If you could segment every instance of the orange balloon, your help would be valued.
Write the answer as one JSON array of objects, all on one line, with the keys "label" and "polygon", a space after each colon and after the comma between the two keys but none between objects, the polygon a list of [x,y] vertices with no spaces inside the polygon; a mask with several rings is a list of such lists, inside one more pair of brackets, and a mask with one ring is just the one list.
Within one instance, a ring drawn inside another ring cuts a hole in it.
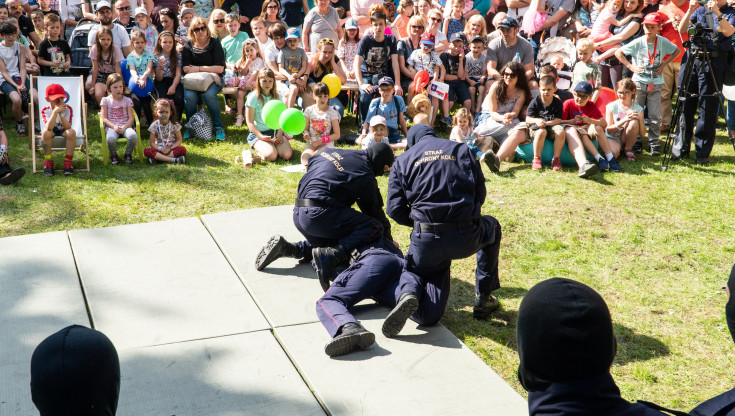
[{"label": "orange balloon", "polygon": [[420,70],[416,75],[414,79],[414,84],[417,91],[422,89],[426,87],[429,83],[430,81],[430,77],[427,71],[423,70]]}]

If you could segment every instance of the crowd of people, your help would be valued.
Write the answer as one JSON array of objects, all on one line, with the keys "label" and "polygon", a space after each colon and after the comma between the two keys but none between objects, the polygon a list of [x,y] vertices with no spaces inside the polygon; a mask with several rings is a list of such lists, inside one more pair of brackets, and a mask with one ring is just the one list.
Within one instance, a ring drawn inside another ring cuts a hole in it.
[{"label": "crowd of people", "polygon": [[[131,164],[130,144],[140,139],[131,130],[131,106],[149,131],[158,117],[151,99],[169,100],[171,126],[164,139],[158,122],[147,154],[151,163],[165,161],[184,163],[184,142],[192,136],[191,129],[182,127],[182,113],[189,121],[203,104],[207,108],[215,140],[225,140],[222,112],[236,116],[235,127],[247,126],[248,143],[261,160],[289,159],[293,153],[289,142],[292,136],[264,122],[263,107],[273,98],[302,110],[309,120],[302,134],[308,143],[301,162],[329,147],[340,137],[339,122],[345,111],[346,93],[337,95],[325,88],[325,76],[335,76],[342,86],[353,84],[359,95],[354,108],[361,131],[357,140],[364,148],[375,142],[386,142],[395,150],[405,148],[407,127],[419,113],[427,115],[432,126],[437,118],[451,129],[450,139],[466,143],[492,171],[498,171],[502,162],[513,158],[518,145],[533,143],[532,170],[543,170],[541,155],[546,139],[554,142],[551,169],[561,170],[560,154],[566,144],[584,178],[606,170],[621,171],[619,156],[633,162],[647,140],[651,156],[661,154],[660,135],[671,130],[671,103],[683,59],[695,60],[682,126],[673,146],[673,158],[687,157],[694,137],[697,163],[707,163],[712,148],[719,105],[712,92],[720,88],[732,49],[731,36],[735,30],[735,10],[724,0],[712,0],[701,6],[695,0],[578,0],[506,0],[495,3],[484,0],[350,0],[260,0],[256,1],[174,0],[118,0],[113,5],[104,0],[92,5],[75,0],[42,0],[37,4],[13,0],[0,5],[0,68],[3,78],[0,88],[11,101],[17,136],[27,135],[27,103],[38,94],[29,81],[29,74],[68,75],[72,64],[69,43],[83,18],[96,22],[86,35],[91,63],[84,88],[102,109],[112,164],[120,163],[114,147],[117,137],[126,137],[129,143],[122,160]],[[576,55],[567,61],[558,53],[542,62],[537,58],[545,40],[558,36],[576,39]],[[691,22],[716,29],[701,53],[688,57],[683,47]],[[10,183],[20,175],[7,165],[7,137],[0,136],[0,183]],[[602,87],[614,89],[619,99],[601,109],[596,104]],[[51,134],[65,131],[63,114],[44,127]],[[123,95],[114,93],[112,73],[123,77]],[[44,151],[44,173],[55,173],[50,152]],[[63,173],[73,174],[72,154],[67,151]],[[226,94],[224,110],[218,97],[224,86],[235,87]],[[716,77],[709,77],[704,54],[708,56]],[[571,73],[571,83],[559,83],[561,74]],[[466,110],[450,116],[455,104]],[[588,162],[586,152],[594,155],[595,163]],[[735,120],[727,120],[735,134]],[[694,126],[697,108],[702,115]]]}]

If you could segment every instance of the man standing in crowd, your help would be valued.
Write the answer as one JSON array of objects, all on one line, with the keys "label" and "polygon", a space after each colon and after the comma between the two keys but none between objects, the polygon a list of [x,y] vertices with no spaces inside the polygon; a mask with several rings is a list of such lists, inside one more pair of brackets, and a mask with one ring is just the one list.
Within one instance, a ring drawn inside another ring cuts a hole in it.
[{"label": "man standing in crowd", "polygon": [[15,17],[18,21],[20,32],[33,43],[36,49],[40,46],[41,40],[35,30],[32,20],[23,14],[23,7],[20,0],[9,0],[6,4],[9,10],[10,17]]},{"label": "man standing in crowd", "polygon": [[126,30],[122,25],[113,23],[112,11],[109,1],[103,0],[95,5],[96,16],[99,18],[100,24],[92,27],[89,32],[88,37],[88,45],[90,48],[95,45],[96,34],[100,26],[108,27],[112,31],[113,37],[113,44],[121,48],[124,56],[128,56],[132,50],[130,38]]},{"label": "man standing in crowd", "polygon": [[495,80],[502,80],[498,69],[502,68],[516,57],[516,54],[520,54],[521,63],[525,70],[526,76],[529,81],[534,77],[534,58],[533,49],[530,43],[525,39],[519,36],[519,24],[513,17],[507,16],[499,23],[499,29],[501,36],[490,41],[487,48],[488,68],[488,74],[491,79],[488,83],[488,89]]},{"label": "man standing in crowd", "polygon": [[476,252],[477,259],[474,315],[475,319],[485,319],[499,307],[499,300],[490,293],[499,288],[498,259],[502,228],[495,218],[481,215],[481,208],[486,196],[485,179],[478,161],[467,145],[436,137],[433,128],[423,124],[417,124],[408,131],[407,151],[397,158],[391,170],[387,201],[387,214],[399,224],[413,228],[410,246],[406,255],[406,264],[399,283],[397,304],[384,321],[382,332],[387,337],[397,336],[409,317],[422,325],[435,325],[443,315],[449,294],[451,260],[464,258]]},{"label": "man standing in crowd", "polygon": [[117,17],[113,21],[113,23],[118,24],[124,27],[129,34],[136,25],[135,21],[131,17],[131,5],[128,0],[117,0],[114,6],[116,11]]},{"label": "man standing in crowd", "polygon": [[[682,114],[684,119],[683,128],[674,142],[672,149],[673,159],[687,158],[689,154],[693,130],[697,164],[707,164],[714,144],[720,101],[714,94],[722,89],[724,74],[728,64],[728,56],[733,50],[731,37],[735,31],[735,10],[728,5],[726,0],[710,0],[703,7],[699,7],[697,0],[690,0],[688,12],[682,17],[678,27],[680,33],[685,34],[690,24],[701,24],[705,29],[702,51],[695,55],[686,58],[695,60],[687,97]],[[695,128],[694,118],[698,106],[699,116]],[[709,59],[712,67],[707,67],[705,53]],[[678,82],[687,82],[681,78]],[[711,74],[715,75],[714,83]],[[714,33],[707,30],[714,29]],[[680,78],[684,76],[682,71]]]}]

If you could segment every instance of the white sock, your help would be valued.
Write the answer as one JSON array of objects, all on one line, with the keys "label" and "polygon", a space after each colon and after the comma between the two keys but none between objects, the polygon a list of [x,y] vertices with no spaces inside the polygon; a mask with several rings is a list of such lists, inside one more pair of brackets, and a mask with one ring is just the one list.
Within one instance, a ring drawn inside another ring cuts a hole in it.
[{"label": "white sock", "polygon": [[595,160],[599,162],[600,159],[602,158],[600,154],[598,153],[594,155]]},{"label": "white sock", "polygon": [[7,151],[7,146],[5,145],[0,145],[0,161],[2,161],[4,155]]},{"label": "white sock", "polygon": [[612,152],[608,152],[604,154],[606,155],[605,156],[608,161],[613,159],[614,157]]}]

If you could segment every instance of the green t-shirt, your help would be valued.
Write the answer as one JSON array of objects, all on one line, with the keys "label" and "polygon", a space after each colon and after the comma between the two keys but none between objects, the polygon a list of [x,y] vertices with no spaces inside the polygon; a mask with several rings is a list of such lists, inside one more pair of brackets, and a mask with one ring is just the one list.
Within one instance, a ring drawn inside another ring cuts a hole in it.
[{"label": "green t-shirt", "polygon": [[574,66],[571,83],[572,87],[571,90],[580,82],[584,81],[588,82],[596,89],[601,87],[601,71],[599,65],[591,61],[587,64],[579,60]]},{"label": "green t-shirt", "polygon": [[[657,35],[657,43],[648,43],[646,37],[642,36],[629,43],[621,48],[624,54],[631,57],[631,63],[636,66],[640,66],[644,68],[643,72],[633,74],[632,79],[635,82],[644,83],[663,84],[664,80],[662,75],[656,75],[654,69],[659,67],[666,57],[672,54],[677,50],[677,46],[662,36]],[[653,55],[653,63],[651,65],[650,56]]]},{"label": "green t-shirt", "polygon": [[283,99],[279,94],[277,98],[263,97],[264,101],[261,103],[257,97],[257,93],[254,91],[247,95],[246,107],[251,107],[255,109],[254,119],[256,126],[259,131],[263,132],[267,130],[271,130],[264,122],[262,115],[262,110],[264,105],[269,101],[275,99],[282,101]]},{"label": "green t-shirt", "polygon": [[242,55],[242,45],[244,41],[249,39],[249,36],[246,32],[240,31],[237,36],[233,37],[229,35],[224,38],[221,43],[224,51],[225,52],[226,62],[233,65],[237,63],[241,59]]}]

